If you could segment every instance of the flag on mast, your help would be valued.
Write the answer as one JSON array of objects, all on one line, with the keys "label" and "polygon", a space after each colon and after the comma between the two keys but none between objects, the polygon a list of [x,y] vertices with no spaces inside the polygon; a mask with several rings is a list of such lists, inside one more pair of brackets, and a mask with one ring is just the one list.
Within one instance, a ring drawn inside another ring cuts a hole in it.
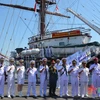
[{"label": "flag on mast", "polygon": [[59,9],[57,5],[56,6],[56,11],[58,14],[59,10]]},{"label": "flag on mast", "polygon": [[36,1],[34,7],[35,17],[37,14],[37,6],[36,8],[37,4]]}]

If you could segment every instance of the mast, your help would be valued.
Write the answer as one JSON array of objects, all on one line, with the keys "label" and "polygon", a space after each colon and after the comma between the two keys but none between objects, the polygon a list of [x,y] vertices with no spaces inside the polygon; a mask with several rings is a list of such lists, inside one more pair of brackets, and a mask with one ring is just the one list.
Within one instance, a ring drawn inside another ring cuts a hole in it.
[{"label": "mast", "polygon": [[[41,5],[40,6],[40,9],[36,9],[37,13],[38,11],[40,15],[40,35],[43,37],[45,34],[45,18],[46,14],[48,14],[62,17],[69,18],[71,17],[69,16],[58,13],[50,12],[46,10],[49,4],[50,5],[56,4],[56,0],[35,0],[37,4]],[[35,11],[35,9],[33,8],[23,6],[19,5],[8,4],[0,3],[0,6],[5,6],[15,8],[26,10],[31,11]]]},{"label": "mast", "polygon": [[46,10],[48,6],[49,5],[56,4],[56,2],[53,2],[56,0],[36,0],[37,3],[40,4],[40,13],[39,11],[40,15],[40,35],[43,37],[45,34],[45,20],[46,14]]},{"label": "mast", "polygon": [[40,0],[40,35],[43,37],[45,34],[45,12],[46,6],[45,1],[47,0]]}]

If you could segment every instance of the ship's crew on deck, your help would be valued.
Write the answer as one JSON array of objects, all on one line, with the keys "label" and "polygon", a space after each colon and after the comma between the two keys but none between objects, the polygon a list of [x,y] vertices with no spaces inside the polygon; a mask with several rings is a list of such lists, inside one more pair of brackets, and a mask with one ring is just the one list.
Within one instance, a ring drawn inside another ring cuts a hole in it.
[{"label": "ship's crew on deck", "polygon": [[57,70],[55,66],[55,62],[54,59],[51,63],[51,64],[49,68],[49,95],[52,96],[56,96],[55,92],[56,90],[56,85],[58,77],[58,75]]},{"label": "ship's crew on deck", "polygon": [[58,78],[56,88],[60,88],[60,72],[58,72],[58,71],[60,64],[60,59],[57,59],[56,62],[55,66],[57,70],[58,76]]},{"label": "ship's crew on deck", "polygon": [[2,57],[0,57],[0,96],[2,100],[4,96],[4,85],[5,79],[5,75],[4,72],[5,74],[4,63],[3,65],[4,61],[4,58]]},{"label": "ship's crew on deck", "polygon": [[68,73],[69,65],[66,64],[66,58],[62,58],[62,66],[61,64],[58,71],[60,72],[60,97],[65,96],[69,96],[68,91],[68,84],[69,78]]},{"label": "ship's crew on deck", "polygon": [[88,97],[88,85],[89,77],[88,79],[89,71],[89,70],[86,66],[87,62],[86,64],[86,61],[84,61],[82,62],[82,66],[79,70],[80,82],[80,96],[82,97],[86,96],[84,97]]},{"label": "ship's crew on deck", "polygon": [[40,74],[40,96],[43,97],[44,95],[44,98],[47,94],[47,83],[48,75],[48,71],[47,58],[43,58],[42,61],[42,65],[40,65],[40,70],[39,68]]},{"label": "ship's crew on deck", "polygon": [[[99,73],[98,75],[98,70],[100,66],[100,64],[98,62],[98,58],[96,56],[94,59],[94,65],[93,63],[90,67],[90,72],[92,72],[92,86],[97,89],[98,87],[98,82],[97,84],[98,80],[100,80],[99,76],[98,78]],[[97,95],[97,91],[93,91],[93,94],[92,95],[94,99]]]},{"label": "ship's crew on deck", "polygon": [[10,58],[9,61],[9,66],[7,68],[6,72],[8,76],[7,76],[8,90],[8,98],[9,98],[13,97],[11,98],[15,97],[15,69],[14,62],[14,58]]},{"label": "ship's crew on deck", "polygon": [[23,96],[22,91],[23,86],[24,82],[25,74],[25,66],[22,64],[24,64],[24,60],[22,59],[20,59],[19,62],[19,66],[17,68],[17,76],[18,88],[17,87],[19,94],[20,97]]},{"label": "ship's crew on deck", "polygon": [[72,92],[72,97],[77,96],[78,96],[79,90],[78,91],[79,83],[79,79],[78,72],[79,68],[76,64],[78,63],[74,60],[72,62],[72,66],[70,67],[68,72],[71,76],[71,80]]},{"label": "ship's crew on deck", "polygon": [[31,96],[30,95],[30,92],[32,86],[33,97],[36,98],[37,98],[36,90],[36,86],[37,72],[37,68],[35,68],[35,61],[33,60],[30,61],[30,66],[27,70],[28,78],[28,84],[27,97]]}]

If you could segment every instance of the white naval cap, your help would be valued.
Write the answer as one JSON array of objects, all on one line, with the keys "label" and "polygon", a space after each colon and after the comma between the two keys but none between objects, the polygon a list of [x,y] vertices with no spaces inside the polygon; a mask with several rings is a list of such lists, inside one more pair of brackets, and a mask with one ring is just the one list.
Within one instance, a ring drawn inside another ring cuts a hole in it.
[{"label": "white naval cap", "polygon": [[62,62],[64,60],[68,60],[66,58],[62,58]]},{"label": "white naval cap", "polygon": [[13,57],[11,57],[10,59],[9,57],[9,62],[14,62],[15,61]]},{"label": "white naval cap", "polygon": [[35,64],[35,60],[31,60],[30,63],[31,64]]},{"label": "white naval cap", "polygon": [[60,61],[60,59],[56,59],[56,61]]},{"label": "white naval cap", "polygon": [[4,61],[4,57],[0,56],[0,61]]},{"label": "white naval cap", "polygon": [[20,58],[19,63],[23,63],[24,61],[25,60],[21,59]]},{"label": "white naval cap", "polygon": [[82,64],[86,64],[88,62],[84,60],[83,62],[82,60]]},{"label": "white naval cap", "polygon": [[47,62],[47,58],[42,58],[42,61],[46,60]]}]

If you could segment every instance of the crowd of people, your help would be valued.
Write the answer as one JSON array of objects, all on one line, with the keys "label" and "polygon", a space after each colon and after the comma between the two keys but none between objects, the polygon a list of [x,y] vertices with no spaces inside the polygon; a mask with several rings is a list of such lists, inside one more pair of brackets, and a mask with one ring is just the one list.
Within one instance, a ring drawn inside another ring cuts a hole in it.
[{"label": "crowd of people", "polygon": [[[30,63],[29,67],[26,70],[24,64],[24,60],[22,59],[19,60],[19,65],[17,66],[14,65],[14,58],[10,58],[9,61],[9,66],[4,67],[4,59],[2,56],[0,59],[0,97],[3,98],[4,96],[4,90],[5,80],[5,76],[7,76],[7,87],[8,85],[7,92],[7,97],[10,98],[12,97],[13,99],[15,96],[15,69],[17,73],[17,86],[18,96],[21,97],[23,96],[22,90],[23,92],[23,87],[25,79],[25,73],[27,73],[28,77],[28,86],[27,90],[26,97],[29,97],[31,88],[32,88],[32,93],[35,99],[36,98],[37,98],[37,91],[36,87],[37,75],[39,71],[40,75],[40,96],[42,97],[46,97],[47,95],[47,86],[48,86],[47,82],[49,81],[49,96],[56,96],[56,88],[59,88],[59,96],[61,97],[65,96],[69,96],[69,90],[68,86],[69,80],[69,75],[71,79],[71,96],[74,97],[79,96],[84,97],[88,97],[88,89],[89,75],[91,72],[92,76],[92,81],[91,85],[95,87],[96,89],[95,93],[93,90],[92,97],[94,98],[98,96],[99,97],[100,97],[100,93],[99,93],[98,89],[100,86],[100,65],[98,62],[98,58],[95,57],[94,60],[94,64],[92,64],[88,69],[87,66],[87,62],[85,61],[83,61],[81,67],[77,66],[77,61],[73,60],[72,62],[72,66],[67,65],[66,60],[67,60],[66,58],[62,58],[60,61],[59,59],[53,60],[52,59],[51,64],[49,67],[47,64],[47,58],[43,58],[38,70],[37,69],[35,66],[35,60],[31,60]],[[80,91],[79,89],[80,86]],[[60,63],[61,62],[63,63]]]}]

